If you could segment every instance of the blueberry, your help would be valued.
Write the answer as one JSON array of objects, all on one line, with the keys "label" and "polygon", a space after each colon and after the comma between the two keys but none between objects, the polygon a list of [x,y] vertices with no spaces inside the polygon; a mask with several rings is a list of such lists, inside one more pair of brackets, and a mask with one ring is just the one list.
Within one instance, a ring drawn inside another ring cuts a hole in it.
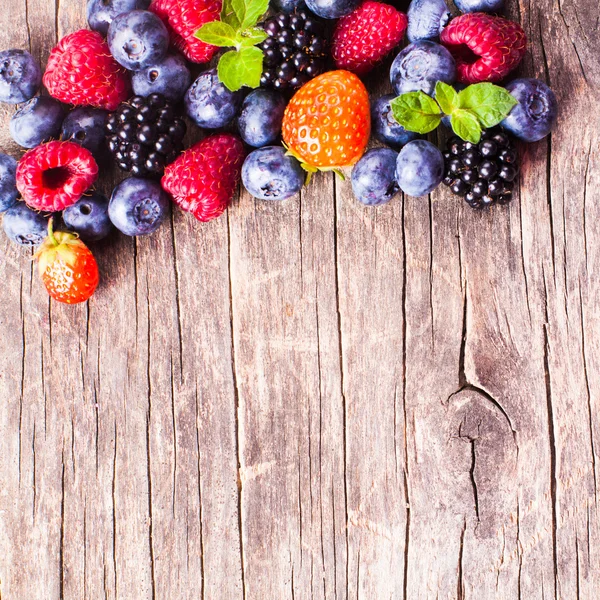
[{"label": "blueberry", "polygon": [[27,148],[33,148],[45,141],[59,136],[64,117],[64,110],[59,101],[47,96],[39,96],[30,100],[13,115],[9,124],[10,133],[15,141],[21,146]]},{"label": "blueberry", "polygon": [[264,200],[283,200],[290,197],[299,192],[304,184],[306,174],[298,161],[294,157],[286,155],[285,149],[279,146],[266,146],[253,151],[246,157],[242,169],[242,182],[247,191],[255,197]]},{"label": "blueberry", "polygon": [[455,5],[462,13],[483,12],[490,12],[495,13],[500,12],[503,8],[504,0],[454,0]]},{"label": "blueberry", "polygon": [[90,196],[84,196],[77,202],[66,209],[62,213],[64,224],[71,230],[79,234],[84,241],[97,241],[106,237],[111,233],[113,226],[108,214],[108,199],[103,195],[97,192],[92,192]]},{"label": "blueberry", "polygon": [[125,12],[139,9],[144,10],[149,7],[151,0],[88,0],[87,5],[87,17],[88,23],[91,29],[97,31],[106,36],[110,24],[115,17]]},{"label": "blueberry", "polygon": [[3,218],[3,227],[6,234],[11,241],[22,246],[36,246],[42,243],[47,234],[49,217],[30,209],[24,202],[18,202],[5,212]]},{"label": "blueberry", "polygon": [[178,102],[182,100],[191,82],[191,75],[186,62],[180,55],[174,54],[170,54],[158,63],[147,67],[139,71],[135,72],[132,76],[132,83],[134,94],[142,96],[147,96],[153,93],[160,93],[168,100],[174,102]]},{"label": "blueberry", "polygon": [[6,211],[16,203],[19,193],[16,187],[16,175],[17,161],[6,154],[0,153],[0,212]]},{"label": "blueberry", "polygon": [[390,80],[397,94],[420,90],[432,96],[437,81],[442,81],[450,84],[454,81],[456,74],[455,60],[446,48],[434,42],[424,40],[411,43],[398,54],[392,64],[390,72]]},{"label": "blueberry", "polygon": [[548,135],[556,122],[558,107],[556,98],[552,90],[542,81],[530,78],[521,78],[509,83],[506,88],[519,103],[511,111],[508,116],[501,122],[501,126],[518,138],[527,142],[535,142]]},{"label": "blueberry", "polygon": [[61,136],[63,140],[69,140],[77,143],[91,152],[95,155],[98,155],[104,147],[105,137],[105,126],[108,114],[105,110],[89,107],[78,107],[71,111],[67,116],[63,122]]},{"label": "blueberry", "polygon": [[407,143],[417,138],[418,134],[406,130],[394,119],[390,104],[391,100],[395,98],[395,94],[387,94],[377,99],[371,106],[372,131],[374,136],[380,141],[394,148],[398,149]]},{"label": "blueberry", "polygon": [[281,94],[275,91],[260,89],[252,91],[244,100],[237,123],[241,138],[249,145],[255,147],[260,147],[272,144],[277,140],[280,134],[283,117],[286,105],[286,100]]},{"label": "blueberry", "polygon": [[169,35],[166,27],[158,16],[151,12],[143,10],[135,10],[123,13],[114,18],[109,27],[107,39],[110,50],[115,60],[127,69],[136,71],[158,63],[166,56],[169,45]]},{"label": "blueberry", "polygon": [[135,236],[153,233],[159,226],[165,217],[170,203],[167,195],[162,189],[159,183],[151,180],[131,177],[120,183],[113,191],[109,204],[108,213],[111,221],[124,235]]},{"label": "blueberry", "polygon": [[37,92],[40,87],[42,80],[42,72],[38,63],[29,52],[17,49],[10,49],[0,53],[0,102],[11,104],[17,104],[30,100]]},{"label": "blueberry", "polygon": [[241,92],[231,92],[219,81],[216,69],[210,69],[200,75],[185,94],[185,105],[188,116],[200,127],[210,129],[220,128],[231,122],[238,112],[241,102],[242,96]]},{"label": "blueberry", "polygon": [[306,0],[306,4],[310,11],[319,16],[326,19],[336,19],[349,14],[355,10],[360,5],[362,0]]},{"label": "blueberry", "polygon": [[396,164],[398,154],[389,148],[376,148],[366,152],[353,168],[351,177],[352,187],[355,196],[362,204],[373,206],[389,202],[400,191],[396,178]]},{"label": "blueberry", "polygon": [[413,42],[421,40],[434,40],[438,39],[441,32],[450,19],[451,14],[444,0],[412,0],[407,12],[408,20],[407,36],[409,41]]},{"label": "blueberry", "polygon": [[444,177],[444,159],[439,149],[430,142],[423,140],[415,140],[404,146],[398,155],[396,169],[396,177],[401,190],[409,195],[417,197],[429,194],[437,187]]},{"label": "blueberry", "polygon": [[289,13],[294,12],[294,10],[301,10],[305,5],[304,0],[273,0],[272,4],[275,10],[284,12]]}]

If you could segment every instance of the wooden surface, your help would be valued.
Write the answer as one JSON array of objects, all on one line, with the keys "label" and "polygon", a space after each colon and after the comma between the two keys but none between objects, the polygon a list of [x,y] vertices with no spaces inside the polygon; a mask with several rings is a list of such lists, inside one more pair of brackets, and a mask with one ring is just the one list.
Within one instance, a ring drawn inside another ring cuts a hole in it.
[{"label": "wooden surface", "polygon": [[[363,208],[351,197],[350,185],[321,174],[301,196],[279,204],[256,201],[242,193],[224,217],[204,226],[178,211],[156,236],[136,240],[119,237],[95,247],[104,282],[89,304],[71,308],[48,301],[27,254],[0,239],[0,279],[0,597],[4,600],[88,600],[473,599],[596,599],[600,595],[599,453],[600,441],[600,118],[599,8],[596,0],[508,2],[510,16],[521,21],[531,42],[521,73],[547,79],[561,103],[559,126],[551,138],[525,148],[519,194],[510,207],[476,213],[444,190],[422,199],[400,197],[378,210]],[[0,47],[27,47],[44,62],[56,39],[85,25],[85,0],[4,0]],[[1,148],[19,156],[6,131],[11,110],[1,108]],[[370,80],[386,79],[382,68]]]}]

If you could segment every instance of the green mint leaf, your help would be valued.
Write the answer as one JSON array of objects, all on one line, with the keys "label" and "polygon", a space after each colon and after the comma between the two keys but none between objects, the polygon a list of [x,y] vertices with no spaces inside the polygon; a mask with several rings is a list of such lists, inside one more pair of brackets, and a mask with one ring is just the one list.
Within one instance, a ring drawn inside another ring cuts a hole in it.
[{"label": "green mint leaf", "polygon": [[229,0],[231,3],[231,7],[239,23],[239,29],[243,30],[255,26],[259,19],[268,9],[269,0]]},{"label": "green mint leaf", "polygon": [[464,140],[477,144],[481,138],[481,127],[478,118],[468,110],[462,109],[455,109],[451,116],[451,125],[454,133]]},{"label": "green mint leaf", "polygon": [[253,46],[251,47],[242,48],[238,51],[233,50],[225,53],[221,58],[218,65],[218,76],[220,81],[231,91],[237,91],[244,86],[255,88],[259,86],[262,71],[263,57],[263,52],[258,48]]},{"label": "green mint leaf", "polygon": [[226,23],[236,30],[239,30],[241,22],[236,13],[232,4],[232,0],[223,0],[221,15],[221,21]]},{"label": "green mint leaf", "polygon": [[246,11],[245,16],[241,23],[241,28],[244,29],[255,26],[262,15],[266,13],[269,7],[269,0],[245,0]]},{"label": "green mint leaf", "polygon": [[195,36],[205,43],[221,47],[236,46],[236,32],[231,25],[228,24],[221,21],[213,21],[204,24],[195,34]]},{"label": "green mint leaf", "polygon": [[518,103],[515,99],[508,91],[503,88],[490,83],[479,83],[468,86],[458,94],[458,104],[461,109],[467,109],[476,116],[480,123],[485,128],[489,128],[494,126],[501,122],[509,113],[512,108]]},{"label": "green mint leaf", "polygon": [[237,37],[237,42],[239,47],[247,47],[254,46],[264,41],[268,37],[264,30],[260,28],[253,27],[247,29],[243,31],[238,32]]},{"label": "green mint leaf", "polygon": [[432,131],[437,128],[440,123],[443,116],[439,106],[435,100],[421,91],[402,94],[391,101],[392,114],[396,121],[407,130],[423,134]]},{"label": "green mint leaf", "polygon": [[458,108],[458,94],[452,86],[441,81],[437,81],[435,89],[435,99],[444,113],[447,115],[451,115],[456,108]]}]

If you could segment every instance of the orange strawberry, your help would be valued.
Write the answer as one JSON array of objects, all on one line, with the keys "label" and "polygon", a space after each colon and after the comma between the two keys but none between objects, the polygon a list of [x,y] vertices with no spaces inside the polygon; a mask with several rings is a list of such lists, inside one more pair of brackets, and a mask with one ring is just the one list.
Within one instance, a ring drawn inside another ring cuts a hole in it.
[{"label": "orange strawberry", "polygon": [[355,164],[364,153],[370,134],[370,110],[367,90],[359,78],[349,71],[338,70],[325,73],[311,80],[299,89],[289,103],[285,111],[282,128],[282,138],[289,152],[301,161],[303,168],[310,172],[332,170],[338,172],[341,168]]},{"label": "orange strawberry", "polygon": [[94,292],[99,282],[98,266],[91,252],[76,234],[68,232],[53,232],[52,219],[49,220],[48,235],[34,256],[38,259],[38,271],[47,290],[51,297],[60,302],[71,304],[83,302],[89,299]]}]

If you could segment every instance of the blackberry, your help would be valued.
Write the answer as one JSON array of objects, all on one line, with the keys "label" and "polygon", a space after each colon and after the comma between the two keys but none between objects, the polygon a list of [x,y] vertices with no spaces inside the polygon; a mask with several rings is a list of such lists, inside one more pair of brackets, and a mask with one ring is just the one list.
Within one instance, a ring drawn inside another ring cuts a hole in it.
[{"label": "blackberry", "polygon": [[323,22],[305,10],[301,10],[289,14],[282,12],[275,15],[265,21],[262,27],[268,36],[266,40],[259,45],[264,55],[264,65],[260,83],[262,87],[270,87],[281,90],[293,90],[300,87],[313,78],[326,70],[327,40],[324,34],[325,30]]},{"label": "blackberry", "polygon": [[511,139],[506,132],[499,128],[484,130],[479,144],[467,143],[455,135],[448,140],[444,154],[445,172],[443,182],[455,194],[464,198],[471,207],[481,209],[496,204],[506,204],[511,201],[514,181],[518,174],[518,155]]},{"label": "blackberry", "polygon": [[106,122],[107,144],[110,151],[119,168],[139,177],[162,175],[166,166],[175,160],[183,149],[183,138],[186,132],[186,124],[177,114],[173,106],[160,94],[154,93],[146,97],[135,96],[118,107],[116,111],[109,115]]}]

